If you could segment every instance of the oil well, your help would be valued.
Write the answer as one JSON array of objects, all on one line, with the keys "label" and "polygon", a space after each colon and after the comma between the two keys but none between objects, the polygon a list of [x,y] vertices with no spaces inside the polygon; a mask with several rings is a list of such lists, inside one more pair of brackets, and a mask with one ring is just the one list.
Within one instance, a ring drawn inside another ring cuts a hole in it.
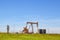
[{"label": "oil well", "polygon": [[[26,27],[24,27],[23,32],[24,33],[34,33],[33,29],[34,30],[33,26],[34,28],[33,24],[35,24],[37,28],[37,34],[38,32],[38,22],[27,22],[26,25]],[[30,27],[32,28],[32,32],[29,32],[29,29],[27,28],[28,26],[27,27],[28,24],[32,25]]]},{"label": "oil well", "polygon": [[[37,33],[44,34],[46,34],[46,29],[38,29],[38,22],[26,22],[26,25],[23,29],[23,31],[21,32],[26,33],[34,33],[34,28],[33,24],[35,24],[37,28]],[[27,28],[28,26],[27,27],[28,24],[32,25],[30,27],[32,28],[32,32],[29,32],[29,29]]]}]

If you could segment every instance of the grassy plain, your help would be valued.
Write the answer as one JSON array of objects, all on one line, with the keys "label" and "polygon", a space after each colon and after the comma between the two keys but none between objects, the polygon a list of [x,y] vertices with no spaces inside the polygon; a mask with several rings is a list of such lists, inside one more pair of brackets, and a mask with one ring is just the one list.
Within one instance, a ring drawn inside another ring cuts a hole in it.
[{"label": "grassy plain", "polygon": [[10,34],[4,33],[0,33],[0,40],[60,40],[60,34]]}]

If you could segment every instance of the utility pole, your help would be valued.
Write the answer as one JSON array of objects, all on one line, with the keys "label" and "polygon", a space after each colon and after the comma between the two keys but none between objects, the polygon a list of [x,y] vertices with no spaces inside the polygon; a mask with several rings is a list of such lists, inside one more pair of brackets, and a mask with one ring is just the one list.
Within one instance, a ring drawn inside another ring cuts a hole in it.
[{"label": "utility pole", "polygon": [[7,25],[7,33],[9,33],[9,25]]},{"label": "utility pole", "polygon": [[31,24],[32,29],[32,33],[34,33],[33,26],[33,24]]}]

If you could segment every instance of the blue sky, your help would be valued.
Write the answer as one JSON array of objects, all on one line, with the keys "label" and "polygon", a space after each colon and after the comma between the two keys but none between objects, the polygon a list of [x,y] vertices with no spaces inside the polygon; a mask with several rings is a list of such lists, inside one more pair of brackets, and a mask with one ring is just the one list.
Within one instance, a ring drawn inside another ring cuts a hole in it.
[{"label": "blue sky", "polygon": [[[55,32],[55,28],[56,30],[59,30],[58,33],[60,30],[59,29],[60,29],[60,0],[0,0],[0,27],[2,27],[0,28],[1,31],[1,28],[3,29],[3,27],[5,27],[8,23],[11,27],[15,25],[16,27],[13,27],[13,29],[16,28],[17,31],[17,28],[21,28],[26,25],[25,25],[27,21],[38,21],[39,22],[39,28],[46,28],[46,29],[50,29],[51,30],[54,29],[53,31]],[[17,26],[18,26],[18,27]],[[57,28],[57,29],[56,28]],[[11,29],[12,30],[12,29]],[[4,31],[4,30],[3,31]],[[57,31],[56,32],[57,32]]]}]

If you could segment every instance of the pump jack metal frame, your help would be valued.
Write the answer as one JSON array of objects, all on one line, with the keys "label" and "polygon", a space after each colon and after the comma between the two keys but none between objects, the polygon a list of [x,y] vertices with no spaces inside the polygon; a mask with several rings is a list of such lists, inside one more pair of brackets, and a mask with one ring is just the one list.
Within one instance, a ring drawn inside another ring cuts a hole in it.
[{"label": "pump jack metal frame", "polygon": [[28,24],[30,24],[32,28],[32,33],[34,33],[33,23],[34,24],[36,24],[37,26],[37,33],[39,33],[38,29],[38,22],[27,22],[26,24],[26,28]]}]

